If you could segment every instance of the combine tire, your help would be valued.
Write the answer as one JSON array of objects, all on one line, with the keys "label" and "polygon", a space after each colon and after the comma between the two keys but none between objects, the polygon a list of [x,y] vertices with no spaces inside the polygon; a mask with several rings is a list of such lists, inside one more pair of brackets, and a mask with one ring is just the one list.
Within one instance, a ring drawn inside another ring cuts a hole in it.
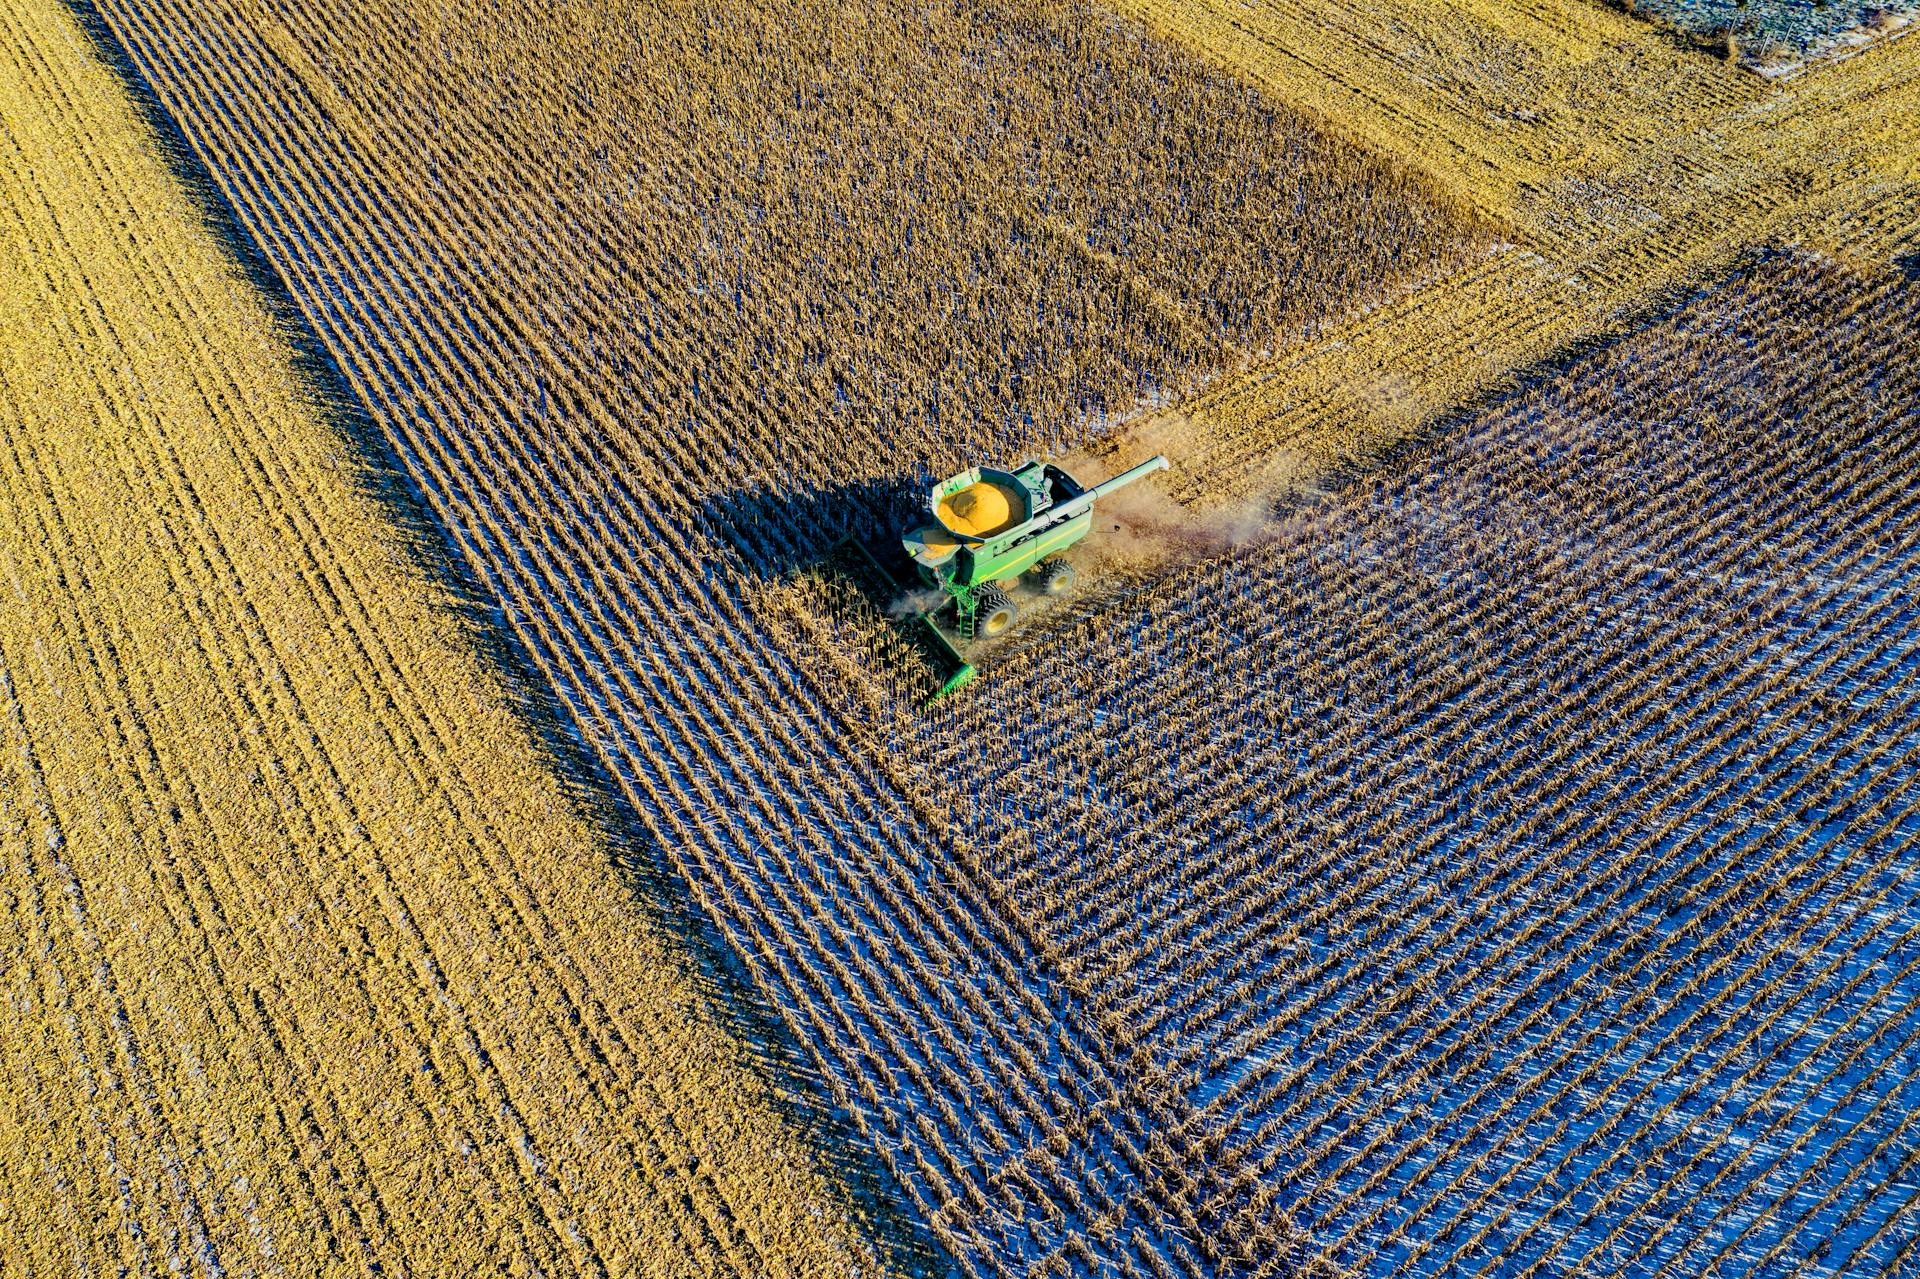
[{"label": "combine tire", "polygon": [[974,617],[974,632],[976,636],[990,638],[1004,634],[1011,626],[1016,615],[1015,606],[1006,593],[996,585],[989,585],[980,589],[977,595],[977,605]]},{"label": "combine tire", "polygon": [[1071,590],[1076,580],[1076,572],[1072,565],[1062,560],[1049,560],[1040,565],[1036,577],[1037,585],[1046,596],[1063,596]]}]

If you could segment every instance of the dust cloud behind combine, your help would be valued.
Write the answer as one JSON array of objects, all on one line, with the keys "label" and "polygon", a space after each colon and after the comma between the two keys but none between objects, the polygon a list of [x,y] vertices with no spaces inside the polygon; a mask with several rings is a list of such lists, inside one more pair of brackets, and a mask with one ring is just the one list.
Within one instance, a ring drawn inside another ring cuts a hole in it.
[{"label": "dust cloud behind combine", "polygon": [[906,591],[888,605],[886,612],[891,619],[898,621],[924,612],[929,613],[935,611],[944,605],[947,596],[940,590],[930,586]]},{"label": "dust cloud behind combine", "polygon": [[[1148,477],[1096,502],[1092,532],[1072,554],[1084,573],[1136,577],[1182,564],[1201,561],[1264,539],[1275,527],[1278,493],[1264,486],[1261,491],[1232,495],[1219,502],[1184,504],[1176,499],[1166,478]],[[1089,488],[1158,452],[1168,456],[1176,483],[1200,433],[1190,418],[1176,413],[1161,413],[1140,419],[1095,447],[1065,455],[1058,463]]]}]

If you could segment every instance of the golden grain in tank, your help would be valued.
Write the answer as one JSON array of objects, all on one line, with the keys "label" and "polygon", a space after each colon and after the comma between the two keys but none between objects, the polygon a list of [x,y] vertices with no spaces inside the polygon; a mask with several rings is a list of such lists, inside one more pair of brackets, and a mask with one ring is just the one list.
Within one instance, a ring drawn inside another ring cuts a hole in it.
[{"label": "golden grain in tank", "polygon": [[973,536],[990,536],[1025,518],[1026,502],[1024,497],[1005,484],[991,479],[983,479],[941,500],[939,511],[940,521],[955,532]]}]

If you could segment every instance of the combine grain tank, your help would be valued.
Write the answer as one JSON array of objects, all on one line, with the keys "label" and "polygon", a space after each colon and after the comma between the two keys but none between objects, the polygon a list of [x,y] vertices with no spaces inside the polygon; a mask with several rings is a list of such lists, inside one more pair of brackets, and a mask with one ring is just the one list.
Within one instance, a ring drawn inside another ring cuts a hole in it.
[{"label": "combine grain tank", "polygon": [[1091,531],[1093,505],[1101,497],[1170,465],[1165,457],[1157,455],[1102,483],[1087,489],[1056,463],[1030,462],[1011,472],[974,467],[933,486],[928,505],[935,522],[907,532],[902,545],[926,585],[941,589],[951,606],[955,630],[964,639],[1000,635],[1012,626],[1018,610],[1011,591],[1025,578],[1043,594],[1060,595],[1071,589],[1075,570],[1062,554]]},{"label": "combine grain tank", "polygon": [[1045,595],[1061,596],[1072,588],[1076,573],[1063,554],[1090,532],[1095,501],[1170,465],[1165,457],[1157,455],[1089,489],[1056,463],[1029,462],[1010,472],[976,467],[950,477],[931,488],[927,505],[934,522],[911,529],[896,546],[872,547],[850,541],[869,570],[907,600],[937,589],[930,606],[908,606],[906,621],[943,677],[940,696],[967,685],[977,673],[947,633],[965,642],[1006,633],[1018,614],[1015,589],[1025,584]]}]

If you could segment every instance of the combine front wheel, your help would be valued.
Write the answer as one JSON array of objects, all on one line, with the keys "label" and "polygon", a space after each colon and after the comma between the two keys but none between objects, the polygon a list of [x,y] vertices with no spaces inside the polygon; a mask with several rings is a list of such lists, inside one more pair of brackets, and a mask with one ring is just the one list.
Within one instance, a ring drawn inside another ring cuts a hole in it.
[{"label": "combine front wheel", "polygon": [[1064,560],[1048,560],[1040,565],[1036,575],[1037,583],[1044,594],[1050,596],[1061,596],[1069,592],[1075,583],[1076,575],[1074,567]]},{"label": "combine front wheel", "polygon": [[996,585],[989,585],[980,589],[977,595],[975,618],[975,633],[984,637],[993,637],[1003,634],[1012,626],[1016,613],[1015,606],[1006,593]]}]

